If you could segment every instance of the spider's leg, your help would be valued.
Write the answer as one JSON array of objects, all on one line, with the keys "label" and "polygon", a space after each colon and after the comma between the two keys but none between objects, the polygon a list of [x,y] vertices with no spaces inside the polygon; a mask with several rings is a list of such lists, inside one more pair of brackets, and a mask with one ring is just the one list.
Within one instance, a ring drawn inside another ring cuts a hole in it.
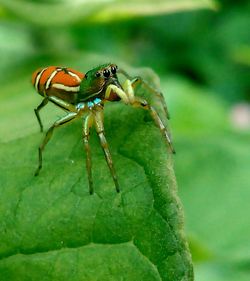
[{"label": "spider's leg", "polygon": [[54,104],[62,109],[67,111],[70,112],[77,112],[77,110],[75,106],[66,102],[61,99],[54,96],[46,96],[42,101],[37,108],[34,109],[35,113],[36,116],[40,127],[40,131],[43,132],[43,125],[40,116],[39,112],[43,107],[47,105],[48,101],[50,101]]},{"label": "spider's leg", "polygon": [[157,126],[160,130],[170,149],[172,153],[175,153],[175,150],[172,143],[169,133],[167,129],[163,123],[159,115],[155,109],[155,108],[150,105],[146,100],[139,97],[134,97],[134,101],[130,104],[135,107],[140,107],[150,112],[152,118]]},{"label": "spider's leg", "polygon": [[155,109],[144,99],[135,96],[134,94],[133,81],[131,81],[127,79],[124,83],[123,86],[123,90],[114,85],[109,85],[106,91],[105,98],[109,99],[108,98],[109,89],[110,89],[116,93],[126,104],[129,104],[135,107],[140,107],[145,109],[149,111],[154,121],[157,126],[161,131],[172,153],[175,153],[169,134],[167,129],[163,123],[159,115]]},{"label": "spider's leg", "polygon": [[86,153],[86,165],[88,176],[89,186],[89,190],[90,194],[93,194],[94,190],[93,188],[92,169],[91,153],[90,148],[89,141],[90,133],[90,129],[93,123],[93,115],[90,113],[84,118],[83,123],[83,140],[84,146]]},{"label": "spider's leg", "polygon": [[107,163],[114,181],[117,193],[118,192],[120,192],[120,188],[118,182],[117,177],[113,163],[111,155],[106,138],[104,132],[103,115],[103,111],[102,109],[100,110],[96,110],[94,113],[94,120],[97,133],[99,137],[100,141],[106,160]]},{"label": "spider's leg", "polygon": [[150,84],[140,77],[141,76],[132,77],[125,71],[123,69],[119,69],[118,72],[122,74],[131,81],[132,87],[134,88],[139,84],[140,84],[145,87],[148,91],[156,95],[159,99],[162,105],[167,118],[168,119],[170,119],[169,111],[168,110],[167,105],[162,92],[157,90],[158,89],[153,88]]},{"label": "spider's leg", "polygon": [[48,100],[60,108],[69,112],[76,112],[74,113],[78,112],[78,108],[73,105],[55,96],[50,96],[49,95]]},{"label": "spider's leg", "polygon": [[47,106],[48,100],[48,99],[46,96],[42,101],[38,106],[38,107],[34,109],[35,114],[37,118],[40,128],[40,131],[43,132],[43,126],[40,116],[39,112],[46,104]]},{"label": "spider's leg", "polygon": [[54,123],[48,130],[42,142],[39,147],[39,164],[35,174],[36,177],[39,173],[42,167],[42,153],[47,143],[48,143],[52,136],[54,129],[69,122],[73,120],[80,115],[75,112],[69,112],[67,115],[61,118]]}]

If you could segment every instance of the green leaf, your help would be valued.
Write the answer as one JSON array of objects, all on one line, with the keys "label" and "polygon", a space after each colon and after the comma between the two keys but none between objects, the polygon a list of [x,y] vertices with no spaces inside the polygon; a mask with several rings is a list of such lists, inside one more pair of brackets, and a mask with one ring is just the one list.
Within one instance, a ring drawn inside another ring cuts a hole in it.
[{"label": "green leaf", "polygon": [[[166,146],[159,131],[152,122],[147,112],[117,103],[108,103],[105,108],[105,129],[121,187],[121,193],[117,194],[96,135],[93,130],[91,137],[91,149],[93,161],[94,195],[89,195],[82,142],[80,120],[57,130],[45,150],[43,168],[39,176],[34,178],[34,173],[37,163],[37,148],[42,138],[32,109],[39,103],[39,98],[28,84],[29,80],[25,75],[20,81],[3,89],[1,100],[2,108],[0,122],[1,134],[0,199],[0,272],[1,280],[113,280],[140,280],[189,281],[193,280],[191,259],[183,233],[183,222],[181,205],[176,194],[176,185],[171,156],[167,152]],[[48,105],[41,114],[46,126],[54,120],[56,115],[64,113]],[[145,77],[155,84],[158,79],[151,71],[132,70]],[[152,99],[162,115],[162,110],[155,99]],[[143,90],[144,95],[151,95]],[[143,94],[141,89],[137,94]]]},{"label": "green leaf", "polygon": [[217,7],[216,2],[211,0],[162,0],[158,0],[153,2],[148,0],[143,1],[137,0],[138,1],[110,0],[94,0],[76,1],[63,1],[60,3],[33,3],[30,1],[20,1],[14,0],[10,1],[6,0],[0,0],[0,4],[6,9],[6,12],[12,13],[21,18],[33,23],[45,26],[60,25],[70,24],[87,19],[101,21],[107,21],[128,17],[144,15],[150,15],[170,13],[189,10],[205,8],[212,9],[216,9]]}]

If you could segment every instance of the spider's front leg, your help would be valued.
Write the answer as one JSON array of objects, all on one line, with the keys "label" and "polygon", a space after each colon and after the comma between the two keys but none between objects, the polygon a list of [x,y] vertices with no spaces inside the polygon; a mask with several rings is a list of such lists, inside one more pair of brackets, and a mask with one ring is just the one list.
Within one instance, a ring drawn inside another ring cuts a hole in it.
[{"label": "spider's front leg", "polygon": [[89,142],[90,132],[90,128],[92,127],[93,121],[93,115],[94,114],[90,113],[84,118],[83,123],[83,141],[86,154],[86,165],[88,176],[89,186],[89,190],[90,194],[93,194],[94,190],[93,186],[92,169],[91,153],[90,148]]},{"label": "spider's front leg", "polygon": [[144,109],[149,111],[151,116],[154,121],[156,125],[160,130],[170,149],[172,153],[176,153],[174,148],[168,131],[155,108],[150,105],[146,100],[140,97],[138,97],[134,95],[134,81],[126,80],[123,86],[124,87],[124,91],[126,92],[129,99],[130,103],[133,107],[140,107]]},{"label": "spider's front leg", "polygon": [[116,173],[113,163],[111,155],[106,138],[104,133],[103,114],[103,109],[101,108],[99,109],[98,109],[93,112],[94,116],[94,121],[96,130],[100,140],[100,143],[102,147],[106,160],[115,184],[116,190],[119,194],[120,190],[120,189]]},{"label": "spider's front leg", "polygon": [[157,96],[159,99],[163,107],[167,119],[170,119],[170,115],[168,110],[167,105],[162,92],[154,88],[147,82],[139,76],[133,77],[130,76],[127,72],[122,69],[118,69],[118,73],[120,73],[126,77],[130,82],[131,80],[132,87],[135,89],[136,86],[141,84],[144,87],[151,93]]},{"label": "spider's front leg", "polygon": [[135,97],[133,103],[130,104],[135,107],[140,107],[150,112],[151,116],[154,121],[156,125],[160,130],[170,149],[173,154],[175,154],[175,150],[172,143],[170,136],[166,127],[163,123],[159,115],[155,109],[155,108],[150,105],[146,100],[139,97]]},{"label": "spider's front leg", "polygon": [[162,121],[158,113],[146,100],[141,98],[134,95],[134,82],[129,80],[126,80],[123,85],[123,90],[114,85],[110,85],[107,89],[105,97],[108,99],[110,92],[113,91],[124,101],[124,103],[132,105],[134,107],[140,107],[150,112],[151,116],[154,121],[156,125],[160,130],[170,149],[172,153],[175,153],[175,151],[170,138],[168,131],[166,127]]}]

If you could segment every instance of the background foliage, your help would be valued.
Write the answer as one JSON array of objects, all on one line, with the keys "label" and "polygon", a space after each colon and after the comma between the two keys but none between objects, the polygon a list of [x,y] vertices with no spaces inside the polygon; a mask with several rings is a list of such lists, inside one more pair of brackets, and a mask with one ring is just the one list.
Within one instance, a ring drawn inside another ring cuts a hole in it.
[{"label": "background foliage", "polygon": [[[34,133],[37,121],[29,118],[30,112],[40,99],[34,97],[26,100],[27,111],[19,115],[18,106],[21,98],[13,93],[24,92],[31,93],[32,89],[27,83],[31,72],[38,67],[51,64],[65,64],[84,71],[102,61],[122,62],[132,66],[151,66],[161,77],[161,86],[164,92],[170,109],[172,132],[177,154],[174,160],[180,196],[184,206],[186,226],[195,265],[196,280],[200,281],[249,280],[250,246],[249,236],[250,232],[248,214],[250,210],[248,199],[250,195],[249,167],[250,157],[249,143],[250,139],[249,95],[250,85],[250,34],[249,1],[181,1],[137,1],[88,1],[77,0],[73,1],[16,1],[0,0],[0,61],[1,103],[0,138],[3,143]],[[13,108],[18,113],[13,115]]]}]

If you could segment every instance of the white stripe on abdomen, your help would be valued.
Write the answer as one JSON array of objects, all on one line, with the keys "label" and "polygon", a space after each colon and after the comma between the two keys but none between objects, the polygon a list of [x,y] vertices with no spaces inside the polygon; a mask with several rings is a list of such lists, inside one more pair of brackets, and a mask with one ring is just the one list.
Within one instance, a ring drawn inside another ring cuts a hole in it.
[{"label": "white stripe on abdomen", "polygon": [[80,88],[80,86],[74,86],[76,87],[70,86],[66,86],[62,84],[56,83],[55,82],[52,86],[52,88],[54,88],[66,91],[67,92],[79,92]]}]

